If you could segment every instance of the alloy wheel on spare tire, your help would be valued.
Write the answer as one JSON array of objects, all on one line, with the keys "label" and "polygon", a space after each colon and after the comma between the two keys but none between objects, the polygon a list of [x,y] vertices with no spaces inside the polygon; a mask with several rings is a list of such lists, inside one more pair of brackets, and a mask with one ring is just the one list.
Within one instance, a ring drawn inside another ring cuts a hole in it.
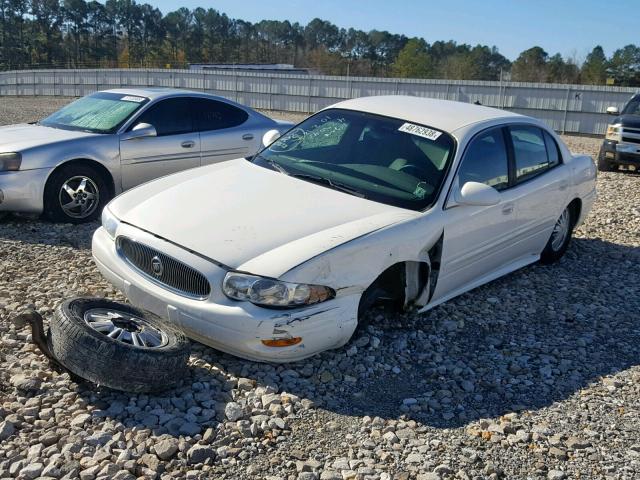
[{"label": "alloy wheel on spare tire", "polygon": [[566,251],[570,242],[572,236],[572,232],[575,222],[571,209],[568,205],[563,211],[555,224],[550,237],[540,257],[541,263],[546,264],[553,263],[561,258]]},{"label": "alloy wheel on spare tire", "polygon": [[187,373],[187,363],[190,352],[190,344],[187,338],[155,315],[121,303],[99,298],[77,297],[65,301],[56,309],[50,325],[48,340],[50,350],[55,358],[71,372],[94,383],[114,389],[130,392],[148,392],[164,390],[175,386]]},{"label": "alloy wheel on spare tire", "polygon": [[100,215],[104,206],[111,198],[111,192],[107,182],[101,173],[91,166],[86,164],[73,163],[54,172],[48,180],[45,188],[44,201],[45,215],[52,221],[78,224],[96,220]]}]

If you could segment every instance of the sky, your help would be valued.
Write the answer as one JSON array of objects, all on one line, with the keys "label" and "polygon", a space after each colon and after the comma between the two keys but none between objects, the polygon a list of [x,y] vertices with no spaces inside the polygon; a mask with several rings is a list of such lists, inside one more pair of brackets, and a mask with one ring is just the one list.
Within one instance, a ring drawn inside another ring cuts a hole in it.
[{"label": "sky", "polygon": [[213,8],[231,17],[256,22],[264,19],[283,20],[305,24],[317,17],[330,21],[340,27],[352,27],[366,31],[376,29],[409,36],[419,36],[431,43],[437,40],[454,40],[459,43],[495,45],[503,55],[512,60],[522,51],[535,45],[540,46],[550,54],[560,53],[565,57],[570,56],[582,61],[595,45],[601,45],[608,56],[616,49],[631,43],[640,43],[638,34],[640,23],[640,0],[496,0],[222,0],[182,0],[178,3],[173,0],[138,0],[138,3],[150,3],[165,13],[184,6],[192,9],[196,7]]}]

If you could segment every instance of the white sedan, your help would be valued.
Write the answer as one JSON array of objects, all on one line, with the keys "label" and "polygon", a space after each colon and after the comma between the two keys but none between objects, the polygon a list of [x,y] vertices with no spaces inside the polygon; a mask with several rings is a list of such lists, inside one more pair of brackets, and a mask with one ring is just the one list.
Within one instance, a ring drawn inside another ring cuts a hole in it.
[{"label": "white sedan", "polygon": [[392,301],[400,308],[424,311],[462,293],[536,261],[554,262],[566,251],[574,228],[582,222],[594,202],[596,168],[591,157],[571,155],[560,138],[541,121],[501,110],[455,102],[388,95],[344,101],[311,116],[249,160],[240,159],[184,172],[145,184],[114,199],[103,212],[103,225],[93,237],[93,256],[101,272],[136,305],[164,317],[194,339],[223,351],[258,361],[292,362],[349,342],[362,312],[378,301]]}]

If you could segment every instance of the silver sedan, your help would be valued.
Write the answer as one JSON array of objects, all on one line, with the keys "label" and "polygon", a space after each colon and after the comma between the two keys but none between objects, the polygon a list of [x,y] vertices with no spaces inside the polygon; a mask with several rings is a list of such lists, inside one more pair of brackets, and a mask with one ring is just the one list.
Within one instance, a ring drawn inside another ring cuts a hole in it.
[{"label": "silver sedan", "polygon": [[50,220],[77,223],[94,220],[99,216],[103,206],[114,196],[125,190],[155,178],[187,169],[252,155],[261,147],[263,135],[273,130],[272,135],[288,130],[292,124],[273,120],[247,107],[223,98],[197,92],[160,88],[118,89],[94,93],[73,102],[39,122],[0,127],[0,212],[44,213]]}]

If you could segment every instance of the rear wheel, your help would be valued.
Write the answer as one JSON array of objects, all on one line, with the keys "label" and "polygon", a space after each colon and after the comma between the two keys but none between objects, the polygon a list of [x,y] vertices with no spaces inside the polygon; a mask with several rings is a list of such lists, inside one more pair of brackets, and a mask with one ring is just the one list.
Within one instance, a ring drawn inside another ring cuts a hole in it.
[{"label": "rear wheel", "polygon": [[555,262],[563,256],[567,249],[571,239],[573,227],[575,223],[571,209],[568,205],[563,211],[557,221],[547,244],[541,255],[540,261],[544,264],[550,264]]},{"label": "rear wheel", "polygon": [[53,221],[77,224],[93,221],[99,218],[103,208],[111,197],[110,189],[106,180],[101,173],[89,165],[81,164],[70,164],[54,172],[47,183],[44,196],[44,209],[46,217]]}]

